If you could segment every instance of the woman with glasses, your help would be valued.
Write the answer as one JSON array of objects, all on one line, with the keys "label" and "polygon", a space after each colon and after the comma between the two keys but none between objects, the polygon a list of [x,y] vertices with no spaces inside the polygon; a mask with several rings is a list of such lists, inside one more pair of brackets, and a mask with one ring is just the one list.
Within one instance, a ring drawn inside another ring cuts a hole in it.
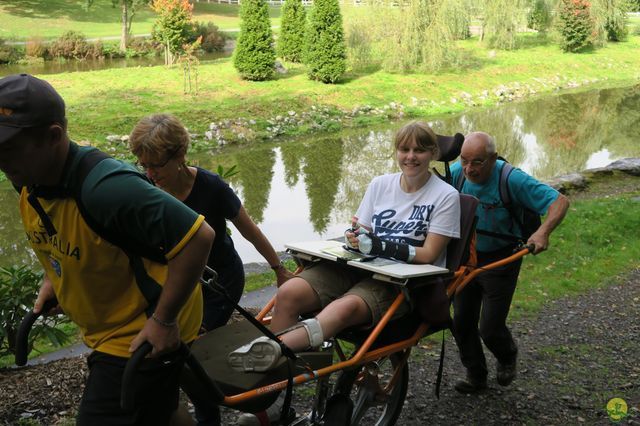
[{"label": "woman with glasses", "polygon": [[[132,152],[137,158],[136,165],[159,187],[183,202],[193,210],[205,216],[206,220],[216,231],[216,236],[208,261],[208,266],[217,272],[219,281],[236,303],[240,300],[244,287],[245,276],[242,262],[226,229],[226,220],[230,220],[244,237],[248,240],[265,259],[274,271],[279,285],[294,276],[281,263],[279,257],[266,237],[248,215],[235,193],[219,175],[198,167],[189,166],[186,159],[190,138],[186,129],[176,117],[168,114],[156,114],[141,119],[130,134],[129,145]],[[203,287],[204,303],[203,329],[208,331],[226,324],[232,314],[233,308],[223,297],[215,292]]]},{"label": "woman with glasses", "polygon": [[[277,254],[266,237],[248,215],[241,202],[234,192],[220,176],[202,168],[189,166],[186,159],[190,138],[186,129],[176,117],[168,114],[156,114],[141,119],[130,134],[129,145],[132,152],[137,158],[136,166],[142,171],[160,188],[176,197],[196,212],[204,215],[207,222],[217,233],[206,264],[218,273],[218,281],[237,304],[244,290],[245,278],[243,264],[226,229],[226,220],[230,220],[240,232],[244,238],[251,242],[275,272],[278,286],[294,276],[283,266]],[[202,285],[204,303],[202,330],[208,331],[226,324],[233,311],[233,306],[221,295]],[[196,406],[196,416],[199,425],[220,425],[220,410]]]}]

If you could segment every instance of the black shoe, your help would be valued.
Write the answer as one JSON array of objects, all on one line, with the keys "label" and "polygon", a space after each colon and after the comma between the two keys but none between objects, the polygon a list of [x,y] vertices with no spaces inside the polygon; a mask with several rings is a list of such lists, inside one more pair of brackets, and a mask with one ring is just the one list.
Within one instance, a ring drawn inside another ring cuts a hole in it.
[{"label": "black shoe", "polygon": [[498,362],[496,368],[497,372],[496,379],[499,385],[504,386],[510,385],[517,375],[516,362],[515,358],[512,362],[504,364]]},{"label": "black shoe", "polygon": [[468,376],[463,380],[459,380],[454,386],[455,390],[461,393],[470,394],[477,393],[487,388],[487,382],[486,378],[479,379]]}]

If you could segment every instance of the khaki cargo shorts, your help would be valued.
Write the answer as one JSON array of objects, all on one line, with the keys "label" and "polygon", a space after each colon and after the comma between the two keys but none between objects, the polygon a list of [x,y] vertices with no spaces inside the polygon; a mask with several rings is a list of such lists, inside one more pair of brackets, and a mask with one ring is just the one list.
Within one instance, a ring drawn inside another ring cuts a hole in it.
[{"label": "khaki cargo shorts", "polygon": [[[346,295],[355,295],[364,300],[372,314],[372,326],[378,323],[381,318],[391,305],[400,291],[398,287],[392,284],[373,279],[371,272],[361,270],[333,262],[326,262],[322,261],[306,267],[299,275],[309,284],[319,297],[322,308],[326,307],[331,302]],[[411,306],[405,301],[396,312],[393,318],[402,316],[409,312]]]}]

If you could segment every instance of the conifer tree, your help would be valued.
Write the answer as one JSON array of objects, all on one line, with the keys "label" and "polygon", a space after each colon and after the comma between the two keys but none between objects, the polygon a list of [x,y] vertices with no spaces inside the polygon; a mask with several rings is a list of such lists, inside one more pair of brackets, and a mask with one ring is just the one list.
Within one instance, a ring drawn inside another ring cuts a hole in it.
[{"label": "conifer tree", "polygon": [[315,0],[310,16],[310,20],[307,27],[306,36],[305,62],[308,68],[309,79],[318,80],[327,83],[335,83],[346,70],[346,50],[340,9],[338,0]]},{"label": "conifer tree", "polygon": [[287,61],[294,62],[302,62],[306,22],[306,12],[301,0],[285,0],[282,12],[280,36],[277,43],[277,52],[280,57]]},{"label": "conifer tree", "polygon": [[271,29],[267,5],[264,0],[243,0],[241,4],[240,13],[241,22],[240,27],[240,33],[234,53],[233,62],[240,75],[244,79],[258,81],[265,80],[273,76],[276,56],[273,46],[273,37]]}]

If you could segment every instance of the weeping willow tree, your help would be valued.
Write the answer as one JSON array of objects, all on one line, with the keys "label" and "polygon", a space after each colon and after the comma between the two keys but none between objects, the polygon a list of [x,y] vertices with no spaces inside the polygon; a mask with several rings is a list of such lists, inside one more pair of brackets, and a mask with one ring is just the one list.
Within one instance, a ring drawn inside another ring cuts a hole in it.
[{"label": "weeping willow tree", "polygon": [[628,19],[628,13],[633,6],[630,0],[593,0],[591,4],[591,15],[594,21],[596,33],[594,43],[598,45],[602,45],[609,41],[623,41],[628,35],[627,25]]},{"label": "weeping willow tree", "polygon": [[393,32],[387,40],[387,44],[385,50],[387,55],[383,64],[385,69],[393,71],[434,71],[455,65],[459,57],[459,53],[454,43],[465,32],[461,28],[461,23],[468,22],[469,11],[468,0],[410,0],[401,6],[398,14],[394,15],[394,22],[388,22],[390,28]]},{"label": "weeping willow tree", "polygon": [[527,0],[482,0],[482,30],[480,39],[492,48],[511,50],[516,47],[516,36],[518,29],[526,26],[529,3]]}]

